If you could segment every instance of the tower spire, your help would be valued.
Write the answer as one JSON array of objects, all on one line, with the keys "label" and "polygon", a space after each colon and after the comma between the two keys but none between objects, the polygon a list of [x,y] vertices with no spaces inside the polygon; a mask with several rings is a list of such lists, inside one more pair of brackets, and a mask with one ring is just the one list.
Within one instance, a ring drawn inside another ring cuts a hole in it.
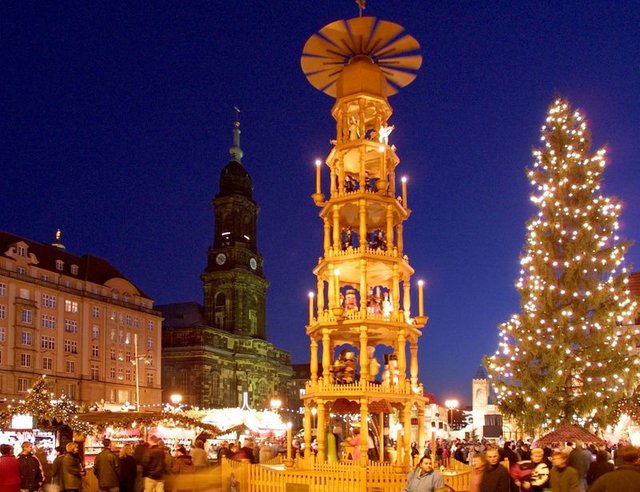
[{"label": "tower spire", "polygon": [[240,163],[243,155],[243,151],[240,147],[240,123],[239,119],[240,109],[236,106],[234,106],[235,115],[235,119],[233,125],[233,144],[231,148],[230,146],[229,152],[233,160]]}]

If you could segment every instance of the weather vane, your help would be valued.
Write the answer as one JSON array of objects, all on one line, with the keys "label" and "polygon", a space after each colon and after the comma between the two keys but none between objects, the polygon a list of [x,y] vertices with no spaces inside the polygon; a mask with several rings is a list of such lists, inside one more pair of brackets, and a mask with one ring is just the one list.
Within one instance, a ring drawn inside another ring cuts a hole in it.
[{"label": "weather vane", "polygon": [[355,0],[355,2],[358,6],[359,10],[359,16],[362,17],[363,10],[365,10],[366,6],[366,0]]},{"label": "weather vane", "polygon": [[237,123],[239,123],[239,115],[241,111],[240,111],[239,107],[234,105],[235,117],[236,124]]}]

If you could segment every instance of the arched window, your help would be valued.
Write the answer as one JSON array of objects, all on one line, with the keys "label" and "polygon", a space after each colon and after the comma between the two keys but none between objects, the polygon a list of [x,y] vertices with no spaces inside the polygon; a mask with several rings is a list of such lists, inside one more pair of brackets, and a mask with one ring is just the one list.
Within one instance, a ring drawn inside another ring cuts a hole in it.
[{"label": "arched window", "polygon": [[218,293],[215,297],[214,307],[215,321],[215,327],[219,329],[226,329],[226,319],[227,315],[226,306],[226,296],[222,293]]}]

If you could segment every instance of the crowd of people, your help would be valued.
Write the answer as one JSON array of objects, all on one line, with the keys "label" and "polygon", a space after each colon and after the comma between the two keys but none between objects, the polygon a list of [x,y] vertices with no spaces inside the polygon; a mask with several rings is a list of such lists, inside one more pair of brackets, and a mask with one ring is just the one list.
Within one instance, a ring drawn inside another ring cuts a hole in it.
[{"label": "crowd of people", "polygon": [[[196,439],[189,450],[183,445],[179,445],[172,450],[158,436],[152,435],[146,442],[140,441],[134,445],[126,444],[116,451],[110,439],[103,439],[101,452],[96,455],[93,464],[93,470],[100,492],[160,492],[179,488],[180,476],[201,471],[223,459],[248,460],[253,463],[265,463],[286,452],[286,443],[283,439],[267,438],[258,441],[251,437],[245,438],[242,442],[224,441],[213,444],[205,452],[205,442]],[[50,465],[44,455],[38,456],[31,442],[25,441],[21,447],[21,451],[16,457],[13,445],[0,444],[0,492],[81,492],[86,485],[84,461],[79,453],[78,444],[74,442],[56,448],[57,456]]]},{"label": "crowd of people", "polygon": [[521,441],[507,441],[501,446],[486,441],[438,440],[432,448],[430,442],[425,448],[424,456],[419,456],[417,443],[412,443],[412,457],[416,466],[408,475],[404,492],[434,492],[446,488],[443,476],[438,470],[448,467],[453,459],[471,466],[470,481],[470,492],[640,492],[640,448],[628,445],[611,447],[590,445],[586,447],[582,442],[558,443],[543,447],[532,447],[530,443]]}]

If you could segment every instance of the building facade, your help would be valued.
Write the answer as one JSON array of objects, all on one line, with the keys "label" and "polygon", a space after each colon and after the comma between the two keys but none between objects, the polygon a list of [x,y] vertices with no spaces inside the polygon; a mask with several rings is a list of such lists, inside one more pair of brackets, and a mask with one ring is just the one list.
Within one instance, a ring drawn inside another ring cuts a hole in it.
[{"label": "building facade", "polygon": [[207,265],[202,275],[204,300],[203,305],[195,303],[168,304],[159,307],[165,318],[163,325],[163,385],[166,395],[177,393],[182,395],[184,403],[207,408],[233,407],[240,406],[245,392],[252,407],[267,408],[271,399],[278,398],[286,405],[293,373],[289,353],[276,347],[266,340],[266,292],[268,284],[263,271],[263,260],[257,248],[256,226],[259,209],[252,197],[252,179],[242,164],[239,122],[235,121],[230,161],[222,170],[220,176],[220,188],[212,202],[214,217],[214,240],[207,253]]},{"label": "building facade", "polygon": [[49,245],[27,239],[5,232],[0,232],[0,400],[7,402],[23,398],[33,383],[43,374],[48,376],[50,390],[56,394],[64,394],[79,403],[94,406],[136,404],[138,391],[140,405],[160,403],[161,394],[160,354],[161,340],[161,317],[153,308],[153,301],[107,261],[91,255],[76,256],[67,252],[59,242]]}]

